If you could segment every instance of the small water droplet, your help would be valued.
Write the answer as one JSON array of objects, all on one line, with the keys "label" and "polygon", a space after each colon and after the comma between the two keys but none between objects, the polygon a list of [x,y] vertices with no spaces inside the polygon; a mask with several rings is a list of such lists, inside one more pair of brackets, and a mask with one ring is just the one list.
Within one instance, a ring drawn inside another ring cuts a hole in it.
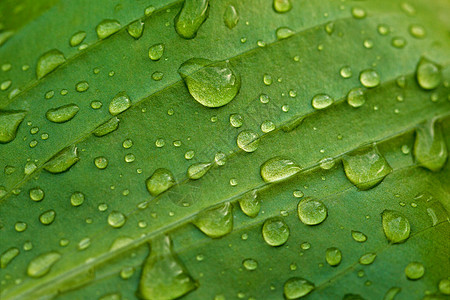
[{"label": "small water droplet", "polygon": [[383,300],[394,300],[397,295],[401,290],[401,288],[397,287],[393,287],[389,289],[384,296]]},{"label": "small water droplet", "polygon": [[305,279],[297,277],[293,277],[286,281],[284,285],[284,295],[288,300],[297,299],[298,299],[307,295],[312,292],[315,288],[315,285],[311,282]]},{"label": "small water droplet", "polygon": [[51,252],[44,253],[32,259],[28,265],[27,270],[27,275],[34,278],[41,277],[47,274],[50,270],[53,265],[61,258],[61,254],[55,251],[51,251]]},{"label": "small water droplet", "polygon": [[165,45],[160,43],[161,44],[156,44],[151,46],[149,49],[148,54],[150,59],[154,61],[158,61],[163,55],[164,53]]},{"label": "small water droplet", "polygon": [[333,104],[334,100],[329,95],[323,94],[317,94],[312,98],[312,102],[311,103],[313,107],[314,108],[319,110],[322,109],[326,108]]},{"label": "small water droplet", "polygon": [[356,241],[361,243],[366,241],[367,240],[367,236],[363,233],[359,231],[354,231],[352,230],[351,232],[352,238]]},{"label": "small water droplet", "polygon": [[45,195],[44,191],[38,187],[31,189],[29,192],[30,199],[37,202],[43,200],[43,199]]},{"label": "small water droplet", "polygon": [[127,94],[123,91],[115,95],[111,101],[109,105],[109,111],[111,115],[116,115],[130,108],[131,106],[131,101]]},{"label": "small water droplet", "polygon": [[222,166],[226,164],[227,159],[226,154],[222,152],[219,152],[215,154],[214,162],[215,160],[215,162],[218,166]]},{"label": "small water droplet", "polygon": [[120,30],[121,26],[119,22],[116,20],[109,19],[105,19],[97,25],[96,30],[97,35],[99,39],[104,39],[110,36]]},{"label": "small water droplet", "polygon": [[269,120],[265,120],[267,121],[262,122],[260,127],[262,132],[267,133],[272,131],[276,129],[276,128],[275,124],[271,121]]},{"label": "small water droplet", "polygon": [[163,73],[159,71],[154,71],[156,72],[152,73],[152,78],[153,80],[158,81],[162,80],[162,79],[164,75]]},{"label": "small water droplet", "polygon": [[77,246],[78,246],[79,251],[80,250],[84,250],[88,248],[91,244],[91,242],[90,238],[86,238],[88,237],[81,239]]},{"label": "small water droplet", "polygon": [[73,47],[77,46],[82,43],[86,36],[86,32],[82,31],[79,31],[72,35],[69,42],[71,44],[69,45]]},{"label": "small water droplet", "polygon": [[351,10],[352,16],[357,19],[362,19],[366,17],[366,13],[364,9],[360,7],[353,7]]},{"label": "small water droplet", "polygon": [[78,149],[75,144],[71,146],[67,147],[62,150],[51,158],[44,166],[45,170],[51,173],[61,173],[66,171],[76,163],[79,161]]},{"label": "small water droplet", "polygon": [[341,251],[337,248],[335,247],[331,247],[326,250],[326,256],[325,256],[327,263],[331,266],[337,266],[341,263],[342,259],[342,255]]},{"label": "small water droplet", "polygon": [[11,80],[7,80],[3,82],[0,85],[0,90],[4,91],[5,90],[6,90],[11,86],[12,82]]},{"label": "small water droplet", "polygon": [[367,40],[364,40],[363,45],[365,48],[369,49],[373,48],[374,43],[373,40],[369,39],[365,39]]},{"label": "small water droplet", "polygon": [[260,141],[259,136],[257,133],[251,130],[244,130],[239,133],[237,137],[236,142],[238,147],[246,152],[253,152],[257,150]]},{"label": "small water droplet", "polygon": [[144,23],[142,20],[138,20],[128,25],[127,30],[128,34],[132,37],[137,40],[138,39],[142,36],[144,28]]},{"label": "small water droplet", "polygon": [[381,213],[383,230],[386,237],[390,243],[401,243],[405,241],[409,238],[410,234],[410,225],[408,219],[402,214],[396,211],[392,210],[384,210],[382,214]]},{"label": "small water droplet", "polygon": [[445,295],[450,295],[450,279],[446,278],[440,280],[438,285],[439,289],[440,292]]},{"label": "small water droplet", "polygon": [[363,88],[352,88],[347,95],[347,101],[350,106],[357,108],[362,106],[365,102],[366,101],[365,96],[365,92]]},{"label": "small water droplet", "polygon": [[266,94],[260,94],[259,98],[261,103],[264,103],[265,104],[269,102],[270,100],[269,96]]},{"label": "small water droplet", "polygon": [[22,232],[26,230],[27,228],[27,224],[24,222],[19,222],[21,221],[15,223],[15,230],[18,232]]},{"label": "small water droplet", "polygon": [[228,61],[222,62],[214,62],[204,59],[194,58],[188,60],[182,64],[178,70],[178,72],[183,79],[192,97],[201,104],[207,107],[220,107],[226,105],[236,97],[240,89],[240,77],[233,70]]},{"label": "small water droplet", "polygon": [[284,244],[288,240],[290,232],[287,224],[280,218],[277,217],[268,219],[263,223],[262,232],[263,238],[266,243],[271,246],[280,246]]},{"label": "small water droplet", "polygon": [[95,130],[93,133],[95,136],[100,137],[108,134],[118,129],[119,124],[120,120],[116,117],[114,117],[109,120],[95,129]]},{"label": "small water droplet", "polygon": [[95,158],[94,161],[95,166],[99,169],[105,169],[108,165],[108,161],[106,157],[100,156]]},{"label": "small water droplet", "polygon": [[147,7],[144,11],[145,16],[149,17],[150,16],[152,15],[155,10],[156,12],[156,8],[152,5],[151,5]]},{"label": "small water droplet", "polygon": [[334,31],[334,22],[331,21],[325,24],[325,30],[327,33],[327,34],[331,35]]},{"label": "small water droplet", "polygon": [[183,5],[180,11],[175,18],[174,22],[175,26],[175,29],[179,36],[185,39],[191,39],[195,37],[199,29],[203,23],[207,18],[209,14],[209,0],[185,0]]},{"label": "small water droplet", "polygon": [[49,225],[54,222],[56,216],[56,212],[53,210],[49,210],[47,211],[42,213],[39,217],[40,222],[44,225]]},{"label": "small water droplet", "polygon": [[442,127],[437,121],[437,119],[431,119],[420,124],[416,128],[416,135],[413,152],[416,162],[423,167],[435,172],[441,170],[444,166],[447,160],[448,152],[443,132]]},{"label": "small water droplet", "polygon": [[438,65],[431,61],[423,57],[419,62],[416,69],[416,78],[418,83],[423,89],[427,90],[431,90],[437,88],[440,84],[442,80],[442,76],[441,69]]},{"label": "small water droplet", "polygon": [[69,104],[55,108],[49,109],[46,113],[46,118],[50,121],[56,123],[63,123],[68,121],[75,117],[79,110],[79,107],[75,104],[71,103],[73,104]]},{"label": "small water droplet", "polygon": [[263,75],[263,80],[264,84],[268,86],[272,84],[273,82],[273,80],[271,76],[272,75],[266,74]]},{"label": "small water droplet", "polygon": [[258,265],[257,261],[253,259],[249,258],[244,260],[243,260],[242,264],[245,268],[245,269],[249,271],[253,271],[253,270],[257,269]]},{"label": "small water droplet", "polygon": [[381,35],[385,35],[389,34],[390,30],[388,25],[384,24],[379,24],[381,25],[378,25],[377,29],[379,34]]},{"label": "small water droplet", "polygon": [[212,165],[211,163],[196,163],[188,167],[187,174],[190,179],[196,180],[199,179],[205,175],[208,171]]},{"label": "small water droplet", "polygon": [[19,125],[21,124],[26,115],[26,113],[22,111],[0,111],[0,143],[7,143],[12,141],[15,139]]},{"label": "small water droplet", "polygon": [[412,36],[419,39],[422,39],[426,37],[426,31],[424,27],[418,24],[413,24],[409,27],[409,31],[411,35]]},{"label": "small water droplet", "polygon": [[75,207],[82,205],[85,199],[85,195],[83,193],[79,192],[75,192],[71,195],[70,199],[71,205]]},{"label": "small water droplet", "polygon": [[405,47],[407,43],[405,39],[401,37],[393,37],[391,41],[392,46],[394,46],[396,48],[403,48]]},{"label": "small water droplet", "polygon": [[419,262],[412,262],[408,264],[405,269],[405,273],[406,277],[410,280],[417,280],[421,278],[422,278],[425,273],[425,268],[423,264]]},{"label": "small water droplet", "polygon": [[281,27],[276,30],[276,36],[278,40],[282,40],[290,37],[296,33],[291,29],[287,27]]},{"label": "small water droplet", "polygon": [[376,253],[367,253],[360,257],[359,262],[360,264],[364,265],[368,265],[373,263],[377,256]]},{"label": "small water droplet", "polygon": [[146,180],[146,185],[147,189],[151,195],[156,196],[162,193],[170,188],[177,183],[172,173],[168,170],[163,168],[158,168],[160,169],[155,170],[153,174]]},{"label": "small water droplet", "polygon": [[239,114],[231,114],[229,119],[230,123],[233,127],[238,128],[242,126],[243,124],[243,117]]},{"label": "small water droplet", "polygon": [[126,218],[124,214],[118,211],[113,210],[108,216],[108,218],[107,220],[109,225],[114,228],[119,228],[123,226],[126,222]]},{"label": "small water droplet", "polygon": [[234,28],[237,24],[239,20],[239,15],[236,9],[233,5],[229,5],[225,10],[223,18],[224,20],[225,25],[230,29]]},{"label": "small water droplet", "polygon": [[292,8],[291,0],[273,0],[273,9],[278,13],[285,13],[291,10]]},{"label": "small water droplet", "polygon": [[380,83],[380,77],[378,73],[374,70],[370,69],[369,69],[362,71],[360,74],[359,79],[362,85],[368,88],[372,88],[378,86]]},{"label": "small water droplet", "polygon": [[131,153],[129,153],[125,155],[124,160],[125,162],[130,163],[134,162],[135,160],[135,155]]},{"label": "small water droplet", "polygon": [[323,202],[310,197],[306,197],[299,202],[297,208],[298,216],[301,222],[307,225],[317,225],[323,222],[327,217],[328,212],[326,207]]},{"label": "small water droplet", "polygon": [[84,92],[88,90],[89,89],[89,85],[87,81],[81,81],[76,84],[76,91],[79,92]]},{"label": "small water droplet", "polygon": [[241,197],[238,200],[241,209],[247,216],[252,217],[252,218],[257,216],[260,210],[260,202],[257,196],[257,192],[256,190],[252,190],[252,191],[246,193]]},{"label": "small water droplet", "polygon": [[65,62],[66,60],[63,53],[56,49],[53,49],[41,55],[37,62],[36,71],[37,78],[40,79],[57,68],[59,66]]},{"label": "small water droplet", "polygon": [[265,182],[275,182],[279,181],[284,180],[300,172],[301,168],[293,161],[287,158],[278,156],[268,160],[261,165],[260,173],[262,178]]}]

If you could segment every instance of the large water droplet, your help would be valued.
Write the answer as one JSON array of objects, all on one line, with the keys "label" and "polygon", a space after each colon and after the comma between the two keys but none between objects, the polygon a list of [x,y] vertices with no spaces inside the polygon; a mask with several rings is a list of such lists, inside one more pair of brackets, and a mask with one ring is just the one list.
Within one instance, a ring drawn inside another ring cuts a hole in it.
[{"label": "large water droplet", "polygon": [[298,204],[297,210],[298,212],[298,216],[301,222],[307,225],[317,225],[323,222],[327,217],[328,212],[326,207],[323,202],[310,197],[303,198]]},{"label": "large water droplet", "polygon": [[291,10],[292,8],[291,0],[273,0],[273,9],[278,13],[285,13]]},{"label": "large water droplet", "polygon": [[208,16],[209,0],[185,0],[183,6],[180,11],[175,18],[174,22],[175,24],[175,29],[179,36],[186,39],[191,39],[195,37],[200,27],[207,18]]},{"label": "large water droplet", "polygon": [[368,265],[373,263],[377,256],[376,253],[368,253],[363,255],[362,255],[359,260],[359,263],[363,265]]},{"label": "large water droplet", "polygon": [[255,132],[251,130],[244,130],[238,134],[236,142],[238,147],[246,152],[254,152],[258,148],[260,140],[259,135]]},{"label": "large water droplet", "polygon": [[196,284],[180,260],[175,255],[172,250],[172,242],[168,236],[161,236],[152,240],[151,249],[150,254],[144,264],[139,284],[139,297],[148,300],[167,300],[176,299],[188,293],[196,288]]},{"label": "large water droplet", "polygon": [[123,91],[115,95],[113,99],[111,101],[109,107],[109,111],[112,115],[116,115],[130,108],[131,106],[131,101],[127,94]]},{"label": "large water droplet", "polygon": [[440,292],[445,295],[450,295],[450,279],[446,278],[440,280],[438,285],[439,289]]},{"label": "large water droplet", "polygon": [[175,185],[176,181],[172,173],[168,170],[163,168],[158,168],[160,169],[155,170],[153,174],[146,180],[146,186],[151,195],[156,196],[162,193],[167,190],[174,185]]},{"label": "large water droplet", "polygon": [[104,39],[115,33],[120,30],[121,26],[119,22],[117,20],[105,19],[97,25],[96,30],[97,35],[99,39]]},{"label": "large water droplet", "polygon": [[18,248],[12,247],[3,252],[0,257],[0,268],[6,268],[7,266],[20,252]]},{"label": "large water droplet", "polygon": [[72,35],[69,42],[70,44],[70,46],[74,47],[82,43],[86,36],[86,32],[82,31],[80,31]]},{"label": "large water droplet", "polygon": [[344,170],[347,178],[361,190],[367,190],[379,184],[392,170],[392,169],[385,159],[378,151],[375,147],[368,147],[368,148],[357,150],[350,154],[344,156],[343,159]]},{"label": "large water droplet", "polygon": [[329,95],[323,94],[318,94],[313,97],[311,103],[313,107],[314,108],[319,110],[322,109],[329,107],[334,101]]},{"label": "large water droplet", "polygon": [[240,89],[240,77],[233,70],[228,61],[222,62],[213,62],[209,60],[196,58],[192,58],[182,64],[178,70],[178,72],[183,79],[192,97],[201,104],[207,107],[220,107],[227,104],[235,98]]},{"label": "large water droplet", "polygon": [[442,128],[435,118],[429,120],[416,126],[416,135],[413,154],[418,164],[432,171],[438,171],[443,168],[448,156],[448,152]]},{"label": "large water droplet", "polygon": [[366,100],[365,92],[363,88],[352,88],[347,95],[347,101],[349,105],[355,108],[361,107],[365,102]]},{"label": "large water droplet", "polygon": [[36,277],[41,277],[47,274],[50,270],[53,265],[61,258],[61,254],[57,252],[53,251],[45,253],[44,253],[34,258],[29,264],[27,270],[27,274],[28,276],[38,278]]},{"label": "large water droplet", "polygon": [[230,29],[234,28],[237,24],[239,20],[239,15],[236,9],[233,5],[229,5],[225,10],[223,18],[224,20],[225,25]]},{"label": "large water droplet", "polygon": [[95,136],[100,137],[108,134],[114,131],[119,127],[119,124],[120,120],[116,117],[114,117],[109,120],[95,129],[95,130],[93,133]]},{"label": "large water droplet", "polygon": [[286,281],[284,285],[284,294],[287,300],[297,299],[305,296],[312,292],[315,288],[315,285],[311,282],[305,279],[297,277],[293,277]]},{"label": "large water droplet", "polygon": [[60,173],[68,170],[72,166],[79,160],[78,151],[77,147],[74,145],[67,147],[62,150],[54,156],[45,164],[44,169],[51,173]]},{"label": "large water droplet", "polygon": [[66,60],[63,53],[56,49],[54,49],[47,52],[40,56],[37,63],[36,70],[37,78],[39,79],[43,77],[54,70],[59,66],[65,62]]},{"label": "large water droplet", "polygon": [[195,163],[188,168],[187,173],[188,177],[191,179],[196,180],[204,176],[208,171],[212,165],[211,163]]},{"label": "large water droplet", "polygon": [[144,23],[142,20],[138,20],[128,25],[127,30],[128,34],[134,38],[134,39],[138,39],[142,36],[144,28]]},{"label": "large water droplet", "polygon": [[46,118],[50,121],[56,123],[61,123],[66,122],[70,120],[78,113],[79,109],[79,107],[75,104],[69,104],[67,105],[62,106],[55,108],[49,109],[46,113]]},{"label": "large water droplet", "polygon": [[232,207],[231,203],[227,202],[217,207],[213,208],[200,212],[196,218],[192,223],[204,233],[210,237],[215,238],[221,237],[231,232],[233,227],[233,220]]},{"label": "large water droplet", "polygon": [[359,79],[362,85],[368,88],[372,88],[378,86],[380,83],[380,77],[378,73],[374,70],[370,69],[369,69],[362,71],[360,74]]},{"label": "large water droplet", "polygon": [[413,280],[417,280],[423,277],[424,273],[425,273],[425,269],[423,264],[419,262],[412,262],[408,264],[405,269],[405,274],[408,279]]},{"label": "large water droplet", "polygon": [[44,225],[50,225],[54,221],[56,216],[56,212],[53,210],[49,210],[47,211],[42,213],[39,217],[40,222]]},{"label": "large water droplet", "polygon": [[258,191],[254,190],[244,194],[238,201],[240,205],[241,210],[248,216],[251,217],[256,217],[258,214],[260,210],[260,202],[258,198],[257,197],[257,192]]},{"label": "large water droplet", "polygon": [[423,89],[430,90],[434,89],[439,86],[442,80],[442,76],[441,69],[438,65],[431,61],[423,57],[419,62],[416,69],[416,78],[418,83]]},{"label": "large water droplet", "polygon": [[331,266],[335,266],[339,265],[342,259],[342,255],[341,251],[337,248],[335,247],[331,247],[326,250],[326,256],[325,256],[327,263]]},{"label": "large water droplet", "polygon": [[288,178],[298,173],[302,169],[295,162],[287,158],[278,156],[268,160],[261,165],[260,173],[262,178],[265,182],[275,182],[283,180]]},{"label": "large water droplet", "polygon": [[0,111],[0,143],[6,143],[10,142],[15,139],[17,132],[19,126],[27,114],[23,111]]},{"label": "large water droplet", "polygon": [[290,232],[287,224],[281,218],[275,217],[276,218],[267,219],[264,223],[262,228],[262,232],[263,238],[266,243],[271,246],[280,246],[284,244],[288,240]]},{"label": "large water droplet", "polygon": [[126,222],[126,218],[124,214],[118,211],[112,211],[108,216],[108,220],[107,220],[109,225],[114,228],[119,228],[123,226]]},{"label": "large water droplet", "polygon": [[382,224],[384,233],[389,242],[394,243],[401,243],[405,241],[409,238],[410,234],[410,225],[408,219],[402,214],[396,211],[392,210],[384,210],[381,215],[382,219]]},{"label": "large water droplet", "polygon": [[156,44],[150,47],[149,50],[148,55],[149,53],[149,58],[154,61],[156,61],[160,59],[164,53],[165,45],[160,43],[161,44]]}]

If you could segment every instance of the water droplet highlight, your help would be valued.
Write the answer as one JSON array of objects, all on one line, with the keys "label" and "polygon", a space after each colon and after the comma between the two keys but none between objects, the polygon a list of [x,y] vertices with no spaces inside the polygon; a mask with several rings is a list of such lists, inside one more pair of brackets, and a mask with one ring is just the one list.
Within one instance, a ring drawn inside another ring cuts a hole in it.
[{"label": "water droplet highlight", "polygon": [[20,252],[18,248],[12,247],[3,252],[0,256],[0,268],[5,269],[7,266]]},{"label": "water droplet highlight", "polygon": [[278,13],[285,13],[291,10],[292,8],[291,0],[273,0],[273,9]]},{"label": "water droplet highlight", "polygon": [[112,211],[108,216],[108,217],[107,221],[110,226],[114,228],[119,228],[123,226],[126,222],[126,218],[124,214],[120,212],[116,211]]},{"label": "water droplet highlight", "polygon": [[73,47],[77,46],[82,43],[86,36],[86,32],[82,31],[80,31],[72,35],[69,42],[71,44],[69,45]]},{"label": "water droplet highlight", "polygon": [[377,255],[374,253],[367,253],[360,257],[359,262],[360,264],[364,265],[368,265],[373,263],[376,258]]},{"label": "water droplet highlight", "polygon": [[282,40],[290,37],[296,33],[291,29],[287,27],[281,27],[276,30],[276,36],[278,40]]},{"label": "water droplet highlight", "polygon": [[40,222],[44,225],[49,225],[54,222],[56,216],[56,212],[53,210],[49,210],[47,211],[42,213],[39,217]]},{"label": "water droplet highlight", "polygon": [[96,128],[93,134],[98,137],[104,136],[118,129],[119,124],[120,120],[116,117],[114,117],[112,118],[103,124]]},{"label": "water droplet highlight", "polygon": [[356,241],[361,243],[366,241],[367,240],[367,236],[363,233],[358,231],[354,231],[352,230],[351,232],[352,238]]},{"label": "water droplet highlight", "polygon": [[352,88],[347,95],[347,101],[349,105],[355,108],[361,107],[365,102],[366,100],[365,92],[363,88]]},{"label": "water droplet highlight", "polygon": [[197,163],[190,166],[187,171],[187,174],[189,178],[195,180],[199,179],[205,175],[208,171],[212,165],[209,163]]}]

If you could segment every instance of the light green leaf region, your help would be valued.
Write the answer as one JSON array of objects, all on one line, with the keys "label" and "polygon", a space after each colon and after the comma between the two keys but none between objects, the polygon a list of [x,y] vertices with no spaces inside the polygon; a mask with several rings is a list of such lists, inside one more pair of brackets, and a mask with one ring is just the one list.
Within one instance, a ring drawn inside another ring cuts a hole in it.
[{"label": "light green leaf region", "polygon": [[[448,149],[450,142],[450,53],[448,0],[376,1],[275,1],[259,0],[229,1],[184,0],[174,1],[0,0],[0,299],[295,299],[301,296],[310,299],[442,299],[448,298],[450,179]],[[155,45],[162,45],[155,55],[148,50]],[[355,232],[364,235],[364,241],[355,239]]]}]

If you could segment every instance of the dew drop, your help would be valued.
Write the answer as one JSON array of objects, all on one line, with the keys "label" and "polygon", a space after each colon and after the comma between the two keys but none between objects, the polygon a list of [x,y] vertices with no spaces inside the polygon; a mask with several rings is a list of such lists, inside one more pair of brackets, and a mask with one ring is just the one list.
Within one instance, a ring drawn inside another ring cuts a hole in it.
[{"label": "dew drop", "polygon": [[273,0],[273,9],[278,13],[285,13],[291,10],[292,8],[291,0]]},{"label": "dew drop", "polygon": [[102,102],[98,101],[94,100],[96,101],[92,101],[91,104],[91,108],[96,109],[100,109],[102,106],[103,105]]},{"label": "dew drop", "polygon": [[71,44],[69,45],[73,47],[77,46],[82,43],[86,36],[86,32],[82,31],[80,31],[72,35],[69,42]]},{"label": "dew drop", "polygon": [[196,163],[188,167],[187,174],[190,179],[196,180],[199,179],[205,175],[208,171],[212,165],[210,164],[212,163]]},{"label": "dew drop", "polygon": [[107,158],[106,158],[102,156],[98,157],[97,156],[94,160],[94,162],[95,166],[99,169],[104,169],[108,166],[108,162]]},{"label": "dew drop", "polygon": [[12,82],[11,80],[7,80],[3,82],[0,85],[0,90],[4,91],[5,90],[6,90],[11,86]]},{"label": "dew drop", "polygon": [[21,124],[26,115],[26,113],[22,111],[0,111],[0,143],[7,143],[12,141],[15,139],[19,125]]},{"label": "dew drop", "polygon": [[127,30],[128,34],[132,37],[137,40],[138,39],[142,36],[144,28],[144,23],[142,20],[138,20],[128,25]]},{"label": "dew drop", "polygon": [[99,39],[104,39],[110,36],[120,30],[121,26],[119,22],[116,20],[109,19],[105,19],[97,25],[96,30],[97,35]]},{"label": "dew drop", "polygon": [[107,220],[109,225],[114,228],[119,228],[123,226],[126,222],[126,218],[124,214],[120,212],[116,211],[113,210],[108,216],[108,218]]},{"label": "dew drop", "polygon": [[234,99],[240,90],[240,77],[233,70],[228,61],[222,62],[213,62],[209,60],[196,58],[192,58],[183,63],[178,70],[178,72],[183,79],[192,97],[198,102],[204,106],[214,108],[224,106]]},{"label": "dew drop", "polygon": [[15,230],[18,232],[22,232],[26,230],[27,228],[27,224],[24,222],[19,222],[21,221],[15,223]]},{"label": "dew drop", "polygon": [[276,128],[275,124],[271,121],[269,120],[265,120],[267,121],[262,122],[260,127],[262,132],[267,133],[272,131],[276,129]]},{"label": "dew drop", "polygon": [[223,18],[224,20],[225,25],[230,29],[234,28],[237,24],[239,20],[239,15],[236,9],[233,5],[229,5],[225,10]]},{"label": "dew drop", "polygon": [[165,45],[160,43],[161,44],[156,44],[151,46],[149,49],[148,54],[150,59],[154,61],[158,61],[163,55],[164,53]]},{"label": "dew drop", "polygon": [[378,151],[375,147],[370,147],[358,150],[357,150],[350,154],[344,156],[343,159],[344,170],[347,178],[361,190],[367,190],[374,187],[382,181],[392,170],[390,166],[383,156]]},{"label": "dew drop", "polygon": [[291,29],[287,27],[281,27],[276,30],[276,36],[278,40],[282,40],[290,37],[296,33]]},{"label": "dew drop", "polygon": [[326,256],[325,256],[327,263],[331,266],[337,266],[341,263],[342,259],[342,255],[341,251],[337,248],[335,247],[331,247],[326,250]]},{"label": "dew drop", "polygon": [[273,83],[273,79],[272,79],[271,75],[268,74],[264,74],[263,77],[263,81],[266,86],[268,86],[272,84]]},{"label": "dew drop", "polygon": [[135,160],[135,155],[131,153],[129,153],[125,155],[124,160],[125,162],[130,163],[134,162]]},{"label": "dew drop", "polygon": [[47,211],[42,213],[39,217],[40,222],[44,225],[49,225],[54,222],[56,216],[56,212],[53,210],[49,210]]},{"label": "dew drop", "polygon": [[79,206],[83,204],[85,199],[85,195],[83,193],[79,192],[75,192],[71,195],[70,199],[71,205],[75,207]]},{"label": "dew drop", "polygon": [[327,217],[328,212],[326,207],[323,202],[310,197],[306,197],[299,202],[297,208],[298,216],[301,222],[307,225],[317,225],[323,222]]},{"label": "dew drop", "polygon": [[239,114],[231,114],[229,119],[230,123],[233,127],[238,128],[242,126],[243,124],[243,117]]},{"label": "dew drop", "polygon": [[236,142],[238,147],[246,152],[253,152],[257,150],[260,141],[259,136],[257,133],[251,130],[244,130],[239,133],[237,137]]},{"label": "dew drop", "polygon": [[252,190],[252,191],[246,193],[241,197],[238,200],[241,209],[243,213],[252,218],[257,216],[260,210],[260,202],[257,196],[257,192],[256,190]]},{"label": "dew drop", "polygon": [[86,238],[88,237],[81,239],[77,246],[78,246],[79,251],[80,250],[84,250],[88,248],[91,244],[91,242],[90,238]]},{"label": "dew drop", "polygon": [[131,107],[131,101],[127,94],[123,91],[115,95],[113,99],[111,101],[109,105],[109,111],[111,115],[115,115],[119,114],[128,109]]},{"label": "dew drop", "polygon": [[242,264],[246,270],[251,271],[256,270],[258,266],[258,264],[256,260],[249,258],[244,260],[243,260]]},{"label": "dew drop", "polygon": [[401,290],[401,288],[397,287],[393,287],[389,289],[384,296],[383,300],[394,300],[397,295]]},{"label": "dew drop", "polygon": [[347,101],[349,105],[355,108],[361,107],[365,102],[366,100],[365,92],[363,88],[352,88],[347,95]]},{"label": "dew drop", "polygon": [[46,113],[46,118],[50,121],[56,123],[63,123],[68,121],[75,117],[79,110],[79,107],[75,104],[71,103],[73,104],[69,104],[55,108],[49,109]]},{"label": "dew drop", "polygon": [[385,35],[389,34],[390,30],[388,25],[384,24],[379,24],[381,25],[378,25],[377,29],[379,34],[384,36]]},{"label": "dew drop", "polygon": [[360,257],[359,262],[360,264],[364,265],[368,265],[373,263],[376,258],[377,255],[374,253],[367,253]]},{"label": "dew drop", "polygon": [[120,120],[116,117],[114,117],[109,120],[95,129],[95,130],[93,133],[95,136],[100,137],[108,134],[118,129],[119,124]]},{"label": "dew drop", "polygon": [[185,0],[183,5],[180,11],[175,18],[174,22],[175,26],[175,29],[179,36],[185,39],[190,39],[195,38],[199,29],[203,23],[207,19],[209,12],[209,0]]},{"label": "dew drop", "polygon": [[431,90],[437,88],[440,84],[442,80],[442,76],[441,69],[438,65],[431,61],[423,57],[419,62],[416,69],[416,78],[418,83],[423,89],[427,90]]},{"label": "dew drop", "polygon": [[408,264],[405,269],[405,273],[406,277],[410,280],[417,280],[421,278],[422,278],[425,273],[425,269],[423,264],[419,262],[412,262]]},{"label": "dew drop", "polygon": [[45,253],[44,253],[32,259],[27,268],[27,275],[34,278],[42,277],[48,273],[53,265],[59,260],[60,260],[61,256],[62,255],[57,252],[53,251]]},{"label": "dew drop", "polygon": [[225,154],[226,153],[220,152],[219,152],[215,154],[215,158],[214,159],[215,163],[219,166],[222,166],[226,164],[227,158]]},{"label": "dew drop", "polygon": [[265,182],[275,182],[279,181],[284,180],[300,172],[301,168],[293,161],[287,158],[278,156],[268,160],[261,165],[260,173],[262,178]]},{"label": "dew drop", "polygon": [[199,213],[195,220],[192,222],[195,226],[208,236],[212,238],[218,238],[223,236],[231,232],[233,227],[233,220],[232,207],[231,203],[228,202],[217,207],[205,210]]},{"label": "dew drop", "polygon": [[20,253],[19,249],[15,247],[12,247],[3,252],[0,256],[0,268],[4,269],[5,268],[6,268],[9,263]]},{"label": "dew drop", "polygon": [[149,17],[150,16],[152,15],[155,10],[156,12],[156,8],[153,6],[151,5],[147,7],[144,11],[145,16]]},{"label": "dew drop", "polygon": [[176,181],[173,174],[169,170],[162,168],[158,168],[160,169],[155,170],[153,174],[146,180],[146,185],[147,189],[152,196],[156,196],[164,192],[176,184]]},{"label": "dew drop", "polygon": [[440,281],[438,285],[439,289],[439,290],[442,294],[446,295],[450,295],[450,279],[446,278],[445,278],[441,280]]},{"label": "dew drop", "polygon": [[34,172],[37,168],[36,164],[33,162],[27,162],[24,168],[24,174],[27,175],[28,175]]},{"label": "dew drop", "polygon": [[5,42],[14,35],[14,31],[10,30],[2,30],[0,33],[0,48],[3,44],[7,43]]},{"label": "dew drop", "polygon": [[79,92],[84,92],[88,90],[89,89],[89,85],[87,81],[81,81],[76,84],[76,91]]},{"label": "dew drop", "polygon": [[352,230],[351,232],[352,238],[356,241],[361,243],[366,241],[367,240],[367,236],[363,233],[358,231],[354,231]]},{"label": "dew drop", "polygon": [[44,165],[44,169],[49,172],[54,174],[61,173],[66,171],[76,163],[79,161],[78,149],[75,144],[65,148],[55,155]]},{"label": "dew drop", "polygon": [[351,10],[352,16],[357,19],[362,19],[366,17],[366,13],[364,9],[360,7],[353,7]]},{"label": "dew drop", "polygon": [[325,24],[325,30],[328,35],[331,35],[334,31],[334,22],[331,22],[331,21]]},{"label": "dew drop", "polygon": [[409,31],[411,35],[412,36],[419,39],[422,39],[426,37],[426,31],[424,27],[420,25],[416,24],[414,24],[409,27]]},{"label": "dew drop", "polygon": [[266,220],[263,225],[262,229],[262,233],[264,241],[269,245],[274,247],[283,245],[288,240],[290,232],[287,224],[280,218],[276,217],[272,218]]},{"label": "dew drop", "polygon": [[378,73],[374,70],[370,69],[369,69],[362,71],[360,74],[359,79],[362,85],[368,88],[372,88],[378,86],[380,83],[380,77]]},{"label": "dew drop", "polygon": [[320,110],[329,107],[335,101],[329,95],[323,94],[317,94],[312,98],[312,102],[311,103],[314,109]]},{"label": "dew drop", "polygon": [[36,74],[38,79],[40,79],[57,68],[59,66],[65,62],[66,60],[63,53],[56,49],[54,49],[45,53],[39,57],[36,68]]},{"label": "dew drop", "polygon": [[437,172],[443,168],[447,160],[448,152],[442,128],[436,119],[431,119],[420,124],[416,128],[416,135],[413,153],[415,159],[418,164],[432,171]]},{"label": "dew drop", "polygon": [[298,299],[307,295],[312,292],[315,288],[315,285],[311,282],[305,279],[297,277],[293,277],[286,281],[284,285],[284,296],[289,300],[294,299]]},{"label": "dew drop", "polygon": [[408,219],[402,214],[396,211],[392,210],[384,210],[381,215],[382,219],[382,225],[384,233],[387,239],[391,243],[401,243],[405,241],[409,238],[410,234],[410,225]]},{"label": "dew drop", "polygon": [[269,96],[266,94],[260,94],[259,98],[260,102],[265,104],[269,102],[270,100]]},{"label": "dew drop", "polygon": [[43,199],[45,195],[44,191],[38,187],[31,189],[29,192],[30,199],[37,202],[43,200]]},{"label": "dew drop", "polygon": [[396,48],[403,48],[405,47],[407,43],[405,39],[401,37],[393,37],[391,41],[392,46],[394,46]]}]

